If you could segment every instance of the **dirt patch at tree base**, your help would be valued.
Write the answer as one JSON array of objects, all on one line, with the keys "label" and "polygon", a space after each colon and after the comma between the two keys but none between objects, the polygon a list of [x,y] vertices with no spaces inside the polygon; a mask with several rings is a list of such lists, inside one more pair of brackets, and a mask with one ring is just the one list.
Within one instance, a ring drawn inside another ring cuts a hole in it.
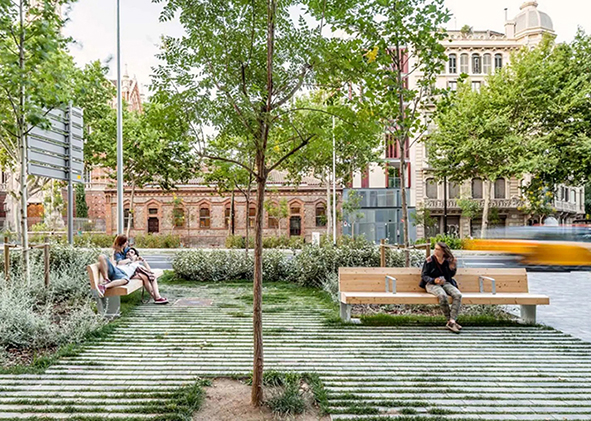
[{"label": "dirt patch at tree base", "polygon": [[[265,406],[258,408],[253,407],[250,402],[251,394],[251,387],[237,380],[227,379],[215,379],[210,387],[205,387],[206,398],[202,406],[201,410],[194,414],[193,420],[198,421],[274,421],[328,421],[331,419],[327,416],[321,416],[318,408],[309,408],[302,414],[295,416],[281,416],[273,413],[269,408]],[[265,389],[265,398],[268,398],[269,391]]]}]

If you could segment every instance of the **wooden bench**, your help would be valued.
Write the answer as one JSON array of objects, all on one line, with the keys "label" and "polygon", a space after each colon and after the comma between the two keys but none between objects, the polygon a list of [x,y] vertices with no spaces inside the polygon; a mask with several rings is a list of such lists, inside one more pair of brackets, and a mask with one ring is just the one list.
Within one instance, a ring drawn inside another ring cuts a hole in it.
[{"label": "wooden bench", "polygon": [[[118,317],[120,314],[120,297],[130,294],[143,287],[142,281],[138,279],[131,279],[128,284],[107,289],[103,298],[99,297],[97,290],[97,286],[103,279],[103,278],[99,270],[99,265],[95,263],[87,266],[87,270],[90,282],[90,287],[97,300],[97,305],[99,313],[104,315],[107,317]],[[163,270],[159,269],[153,269],[157,280],[163,273]]]},{"label": "wooden bench", "polygon": [[[419,287],[421,275],[421,268],[368,268],[364,267],[350,268],[340,267],[339,273],[340,316],[346,322],[351,322],[351,305],[356,304],[439,304],[438,298]],[[549,305],[549,296],[529,293],[526,269],[520,269],[459,268],[455,277],[462,295],[462,304],[511,305],[521,305],[521,317],[525,323],[536,323],[536,305]]]}]

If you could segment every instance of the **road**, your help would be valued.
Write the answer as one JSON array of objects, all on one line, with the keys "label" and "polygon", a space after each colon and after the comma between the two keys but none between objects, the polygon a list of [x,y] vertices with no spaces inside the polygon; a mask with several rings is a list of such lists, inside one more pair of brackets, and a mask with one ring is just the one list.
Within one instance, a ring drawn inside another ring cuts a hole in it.
[{"label": "road", "polygon": [[[591,342],[591,273],[582,271],[570,272],[536,272],[528,271],[528,279],[530,292],[548,295],[552,304],[548,306],[538,306],[538,322],[550,326],[583,340]],[[520,267],[517,261],[509,256],[495,255],[482,255],[476,256],[471,255],[459,257],[458,267],[474,268],[483,267],[495,268],[512,267]],[[144,255],[149,263],[153,268],[166,269],[172,269],[171,262],[172,254],[166,253],[153,252]],[[519,310],[516,305],[507,309],[517,315]]]}]

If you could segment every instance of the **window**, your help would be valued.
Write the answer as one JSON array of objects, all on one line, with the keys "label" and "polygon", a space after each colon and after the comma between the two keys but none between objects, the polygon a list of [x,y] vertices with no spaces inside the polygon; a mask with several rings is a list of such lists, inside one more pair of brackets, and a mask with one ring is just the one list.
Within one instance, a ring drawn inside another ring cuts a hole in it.
[{"label": "window", "polygon": [[476,178],[472,180],[472,198],[477,199],[482,199],[483,197],[483,186],[482,179],[478,178]]},{"label": "window", "polygon": [[225,208],[224,214],[225,228],[227,229],[230,227],[231,223],[231,205],[227,205]]},{"label": "window", "polygon": [[151,215],[157,215],[158,213],[158,209],[156,208],[149,208],[148,210],[148,214]]},{"label": "window", "polygon": [[459,184],[451,182],[452,183],[448,183],[448,198],[451,199],[457,199],[459,196],[460,191],[460,187]]},{"label": "window", "polygon": [[473,54],[472,57],[472,70],[473,74],[481,74],[482,72],[482,67],[481,58],[479,54]]},{"label": "window", "polygon": [[491,74],[492,72],[492,59],[490,54],[484,54],[483,57],[483,73],[487,74]]},{"label": "window", "polygon": [[480,92],[481,86],[481,82],[479,81],[472,81],[471,83],[472,91],[476,92]]},{"label": "window", "polygon": [[172,212],[173,218],[173,223],[175,227],[183,227],[185,223],[185,212],[183,208],[179,207],[175,207]]},{"label": "window", "polygon": [[200,223],[200,228],[210,228],[211,219],[210,218],[210,210],[207,206],[202,206],[199,211]]},{"label": "window", "polygon": [[494,188],[494,197],[497,199],[505,199],[506,197],[506,183],[504,178],[500,178],[495,181]]},{"label": "window", "polygon": [[272,228],[276,229],[279,228],[279,222],[277,218],[273,216],[269,215],[268,216],[268,228]]},{"label": "window", "polygon": [[460,72],[463,73],[468,73],[469,71],[469,58],[468,54],[465,54],[465,53],[460,56]]},{"label": "window", "polygon": [[301,208],[299,204],[295,204],[290,207],[290,214],[291,214],[289,222],[290,224],[290,236],[301,236],[301,218],[300,214]]},{"label": "window", "polygon": [[574,189],[571,189],[570,194],[570,202],[575,203],[576,203],[576,193]]},{"label": "window", "polygon": [[457,74],[457,58],[456,54],[451,54],[449,55],[448,70],[450,74]]},{"label": "window", "polygon": [[133,230],[134,226],[134,217],[133,219],[132,214],[129,208],[125,208],[124,211],[124,228],[126,229],[129,223],[131,217],[131,224],[130,226]]},{"label": "window", "polygon": [[501,54],[495,54],[494,58],[494,62],[495,70],[501,69],[503,65],[503,59]]},{"label": "window", "polygon": [[390,188],[400,188],[401,184],[400,183],[400,169],[396,167],[390,167],[390,166],[386,168],[387,174],[387,187]]},{"label": "window", "polygon": [[254,207],[249,207],[249,228],[255,228],[255,222],[256,212],[256,208]]},{"label": "window", "polygon": [[426,180],[426,194],[427,198],[432,199],[437,199],[437,184],[433,178],[430,178]]},{"label": "window", "polygon": [[326,208],[325,204],[318,204],[317,203],[315,212],[316,218],[316,227],[323,227],[327,225]]},{"label": "window", "polygon": [[452,91],[456,91],[457,89],[457,81],[448,81],[448,88]]}]

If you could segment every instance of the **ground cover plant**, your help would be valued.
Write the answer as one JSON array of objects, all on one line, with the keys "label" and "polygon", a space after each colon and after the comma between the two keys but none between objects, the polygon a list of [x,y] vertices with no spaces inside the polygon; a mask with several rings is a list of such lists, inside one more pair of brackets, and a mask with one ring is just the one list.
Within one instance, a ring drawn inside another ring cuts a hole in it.
[{"label": "ground cover plant", "polygon": [[[4,272],[4,263],[0,264],[1,271],[0,280],[0,360],[1,370],[9,372],[41,371],[58,358],[75,355],[80,349],[79,345],[84,341],[101,339],[115,328],[116,323],[107,325],[104,319],[97,314],[95,301],[91,296],[86,269],[87,265],[96,262],[100,250],[95,248],[83,249],[57,244],[53,244],[50,250],[50,280],[48,288],[44,283],[43,256],[41,250],[33,250],[31,257],[31,282],[28,287],[23,278],[22,262],[20,253],[16,252],[11,253],[10,276],[8,282]],[[140,299],[134,295],[122,301],[122,311],[138,303]]]}]

